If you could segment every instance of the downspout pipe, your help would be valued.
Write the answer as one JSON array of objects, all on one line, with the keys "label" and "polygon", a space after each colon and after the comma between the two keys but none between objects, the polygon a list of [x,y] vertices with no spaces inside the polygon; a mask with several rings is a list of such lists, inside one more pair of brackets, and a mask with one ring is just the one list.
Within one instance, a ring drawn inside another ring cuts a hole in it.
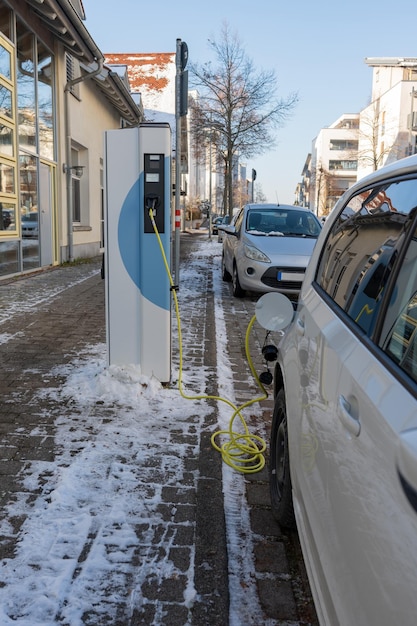
[{"label": "downspout pipe", "polygon": [[96,60],[97,64],[97,68],[91,72],[76,78],[67,82],[64,89],[64,117],[66,144],[65,149],[66,199],[67,197],[67,227],[68,231],[67,244],[67,257],[70,262],[74,260],[73,251],[73,204],[72,181],[71,171],[70,167],[71,163],[71,128],[69,106],[69,99],[71,90],[74,85],[97,76],[102,71],[104,63],[104,58],[99,50],[97,49],[98,54]]}]

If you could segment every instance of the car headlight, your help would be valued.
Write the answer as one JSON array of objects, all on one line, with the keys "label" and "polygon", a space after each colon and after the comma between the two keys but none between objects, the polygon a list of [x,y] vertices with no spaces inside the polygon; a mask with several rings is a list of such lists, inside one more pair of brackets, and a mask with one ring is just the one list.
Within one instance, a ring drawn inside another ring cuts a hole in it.
[{"label": "car headlight", "polygon": [[247,244],[244,244],[244,248],[243,248],[245,256],[250,259],[266,263],[270,263],[271,262],[267,255],[265,255],[265,254],[255,247]]}]

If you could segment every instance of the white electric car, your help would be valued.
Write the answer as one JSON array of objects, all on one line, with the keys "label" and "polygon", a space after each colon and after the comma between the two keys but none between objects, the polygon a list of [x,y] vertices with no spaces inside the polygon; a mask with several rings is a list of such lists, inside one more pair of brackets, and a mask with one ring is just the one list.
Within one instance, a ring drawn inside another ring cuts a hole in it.
[{"label": "white electric car", "polygon": [[[345,192],[326,221],[308,265],[295,313],[281,294],[275,297],[284,301],[292,317],[279,344],[275,376],[275,403],[270,444],[270,484],[273,513],[283,527],[296,523],[320,623],[327,626],[414,626],[417,622],[417,190],[417,154],[390,165],[366,177]],[[271,312],[274,331],[288,325],[279,303]]]}]

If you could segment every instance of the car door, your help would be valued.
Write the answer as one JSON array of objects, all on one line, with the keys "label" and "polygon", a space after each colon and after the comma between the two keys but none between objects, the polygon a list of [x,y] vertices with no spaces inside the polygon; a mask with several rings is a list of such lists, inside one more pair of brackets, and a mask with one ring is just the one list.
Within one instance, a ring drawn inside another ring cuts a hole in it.
[{"label": "car door", "polygon": [[[223,255],[225,267],[231,276],[233,272],[233,260],[235,256],[235,250],[237,245],[238,245],[240,229],[243,218],[244,210],[242,209],[233,218],[231,223],[223,233]],[[233,235],[229,229],[232,229]]]},{"label": "car door", "polygon": [[[314,569],[325,611],[325,623],[357,626],[414,625],[417,613],[417,596],[414,583],[417,566],[417,514],[408,500],[399,476],[401,438],[404,433],[417,428],[415,381],[401,371],[391,353],[397,354],[409,336],[411,331],[393,332],[405,306],[410,298],[404,292],[417,268],[417,253],[411,252],[413,239],[411,214],[417,199],[417,181],[406,180],[362,191],[355,195],[333,223],[319,263],[315,282],[304,289],[295,322],[298,330],[298,375],[302,386],[298,401],[299,417],[288,436],[297,442],[293,485],[295,513],[310,565]],[[404,267],[404,249],[410,250],[408,267]],[[390,313],[390,323],[384,321]]]}]

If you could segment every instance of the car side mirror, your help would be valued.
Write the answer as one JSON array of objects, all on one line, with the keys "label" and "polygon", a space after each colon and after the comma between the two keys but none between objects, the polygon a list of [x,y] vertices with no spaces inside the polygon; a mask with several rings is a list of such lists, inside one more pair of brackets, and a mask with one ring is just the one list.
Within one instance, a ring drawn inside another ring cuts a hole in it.
[{"label": "car side mirror", "polygon": [[238,234],[235,228],[235,226],[231,226],[227,225],[229,226],[225,226],[222,230],[229,235],[238,236]]},{"label": "car side mirror", "polygon": [[258,322],[261,326],[267,330],[274,331],[280,331],[287,327],[291,322],[294,315],[294,309],[290,300],[284,295],[280,293],[267,293],[260,297],[256,303],[255,308],[255,315]]}]

